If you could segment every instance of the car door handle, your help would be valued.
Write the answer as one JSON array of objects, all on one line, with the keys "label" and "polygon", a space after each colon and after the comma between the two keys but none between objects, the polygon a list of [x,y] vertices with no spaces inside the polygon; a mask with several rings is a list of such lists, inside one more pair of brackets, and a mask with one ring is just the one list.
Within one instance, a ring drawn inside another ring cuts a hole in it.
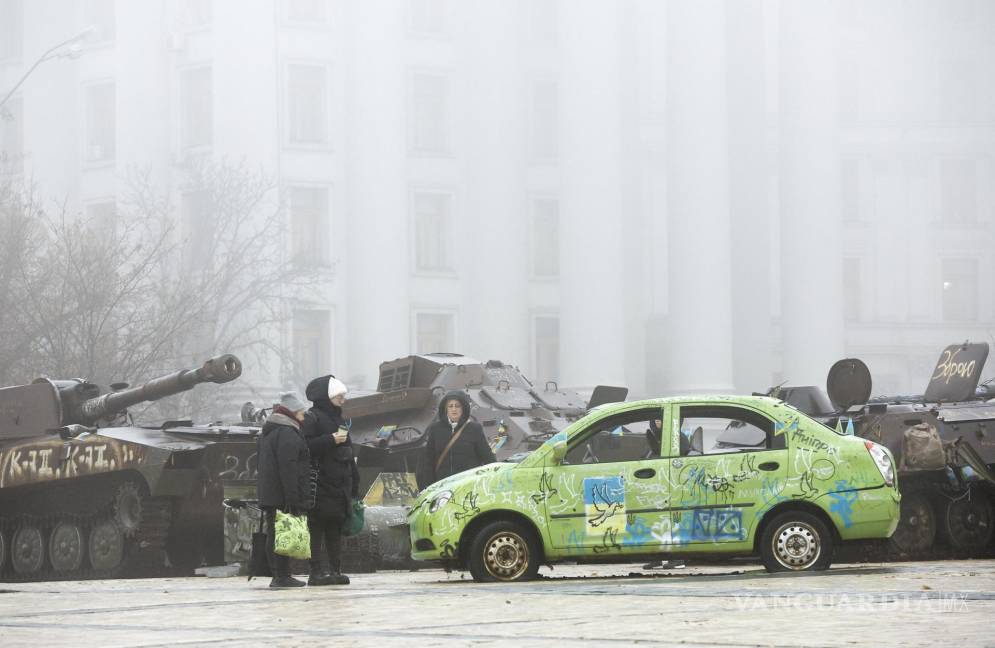
[{"label": "car door handle", "polygon": [[655,476],[656,472],[653,468],[644,468],[637,470],[633,473],[635,477],[643,479],[648,478]]},{"label": "car door handle", "polygon": [[775,470],[779,468],[779,462],[765,462],[758,465],[758,469],[766,471],[771,471]]}]

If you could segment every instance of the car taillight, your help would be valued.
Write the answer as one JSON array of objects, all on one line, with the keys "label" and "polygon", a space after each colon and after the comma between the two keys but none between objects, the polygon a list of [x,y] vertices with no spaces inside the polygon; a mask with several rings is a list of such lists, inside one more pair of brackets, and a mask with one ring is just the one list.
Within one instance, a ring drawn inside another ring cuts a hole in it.
[{"label": "car taillight", "polygon": [[894,482],[894,467],[888,452],[883,446],[869,441],[865,441],[865,446],[875,463],[885,482],[889,486],[893,486]]}]

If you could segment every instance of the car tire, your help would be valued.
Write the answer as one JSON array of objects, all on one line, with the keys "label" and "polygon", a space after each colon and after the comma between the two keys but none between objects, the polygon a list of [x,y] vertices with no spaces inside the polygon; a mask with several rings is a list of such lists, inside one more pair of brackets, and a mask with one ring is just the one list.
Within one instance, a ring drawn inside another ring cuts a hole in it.
[{"label": "car tire", "polygon": [[761,539],[760,552],[763,563],[768,572],[827,570],[832,562],[834,547],[833,537],[826,525],[814,515],[801,511],[786,511],[773,518],[765,528]]},{"label": "car tire", "polygon": [[531,531],[520,524],[509,520],[499,520],[484,525],[472,538],[468,563],[469,569],[474,580],[478,582],[510,582],[530,580],[536,577],[541,557],[541,547]]}]

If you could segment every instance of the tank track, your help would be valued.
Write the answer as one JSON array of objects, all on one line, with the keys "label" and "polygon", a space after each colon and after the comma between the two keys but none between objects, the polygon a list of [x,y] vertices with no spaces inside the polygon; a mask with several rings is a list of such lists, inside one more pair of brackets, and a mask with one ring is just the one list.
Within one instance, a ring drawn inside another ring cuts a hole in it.
[{"label": "tank track", "polygon": [[[164,573],[163,553],[172,516],[172,503],[170,499],[145,497],[142,501],[142,519],[139,527],[132,537],[125,537],[122,530],[123,554],[119,564],[109,569],[97,569],[93,567],[88,553],[90,535],[95,526],[114,519],[113,499],[95,511],[85,514],[62,512],[55,512],[38,515],[24,514],[0,518],[0,582],[25,582],[154,576]],[[50,545],[52,531],[61,523],[75,524],[81,535],[79,566],[74,569],[58,570],[53,566]],[[18,529],[31,526],[41,531],[42,564],[37,570],[22,572],[15,570],[13,542]]]}]

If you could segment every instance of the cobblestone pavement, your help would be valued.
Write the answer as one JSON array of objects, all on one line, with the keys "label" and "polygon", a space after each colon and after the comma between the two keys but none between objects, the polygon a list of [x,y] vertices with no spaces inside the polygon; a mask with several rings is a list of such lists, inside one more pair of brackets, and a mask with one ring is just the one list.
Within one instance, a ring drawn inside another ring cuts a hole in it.
[{"label": "cobblestone pavement", "polygon": [[843,565],[818,574],[767,574],[753,564],[709,565],[645,574],[638,565],[560,566],[535,582],[516,584],[475,584],[467,577],[433,570],[354,575],[352,586],[270,590],[266,579],[192,577],[167,579],[0,584],[0,646],[63,646],[306,645],[383,646],[493,645],[538,646],[635,644],[713,646],[838,646],[995,645],[995,560]]}]

